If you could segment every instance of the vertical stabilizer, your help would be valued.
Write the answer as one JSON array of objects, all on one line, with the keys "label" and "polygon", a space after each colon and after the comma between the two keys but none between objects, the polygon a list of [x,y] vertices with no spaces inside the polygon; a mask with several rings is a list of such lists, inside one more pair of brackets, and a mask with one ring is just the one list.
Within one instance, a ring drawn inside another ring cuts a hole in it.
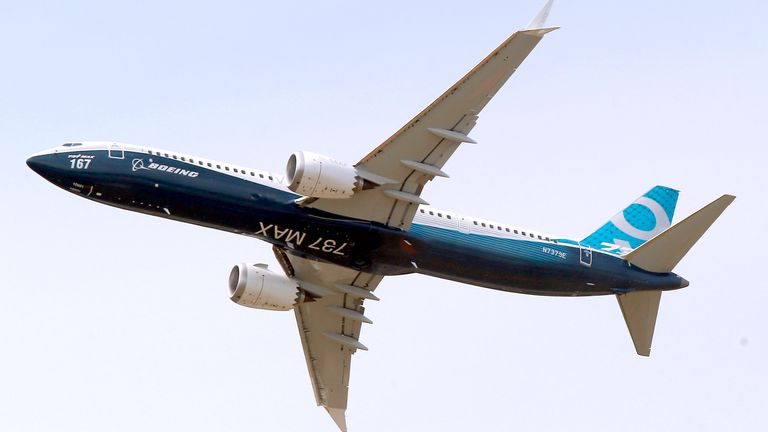
[{"label": "vertical stabilizer", "polygon": [[677,190],[663,186],[656,186],[613,217],[596,231],[581,241],[581,244],[599,250],[621,256],[633,250],[671,226],[679,194]]},{"label": "vertical stabilizer", "polygon": [[644,356],[649,356],[661,297],[661,291],[635,291],[616,296],[636,350],[637,354]]}]

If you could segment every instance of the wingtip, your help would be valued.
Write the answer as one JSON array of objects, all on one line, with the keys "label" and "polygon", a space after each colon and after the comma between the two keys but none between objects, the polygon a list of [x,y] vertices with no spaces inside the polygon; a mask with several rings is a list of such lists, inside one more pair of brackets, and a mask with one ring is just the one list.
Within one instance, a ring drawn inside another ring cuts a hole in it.
[{"label": "wingtip", "polygon": [[712,205],[716,203],[724,209],[731,205],[732,204],[736,198],[736,196],[729,194],[723,194],[718,198],[711,203],[709,204]]},{"label": "wingtip", "polygon": [[325,407],[325,408],[331,417],[339,428],[341,432],[347,432],[347,428],[345,416],[345,409]]},{"label": "wingtip", "polygon": [[554,0],[548,0],[539,12],[531,21],[526,28],[526,30],[544,28],[547,19],[551,9]]}]

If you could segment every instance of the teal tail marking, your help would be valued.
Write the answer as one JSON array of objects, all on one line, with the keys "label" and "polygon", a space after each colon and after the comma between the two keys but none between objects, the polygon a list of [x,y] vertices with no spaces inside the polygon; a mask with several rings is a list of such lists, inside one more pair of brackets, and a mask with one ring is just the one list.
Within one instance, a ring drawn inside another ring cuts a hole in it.
[{"label": "teal tail marking", "polygon": [[662,186],[656,186],[635,201],[621,212],[617,214],[608,222],[599,229],[581,241],[581,245],[619,255],[625,255],[671,226],[678,197],[680,191]]}]

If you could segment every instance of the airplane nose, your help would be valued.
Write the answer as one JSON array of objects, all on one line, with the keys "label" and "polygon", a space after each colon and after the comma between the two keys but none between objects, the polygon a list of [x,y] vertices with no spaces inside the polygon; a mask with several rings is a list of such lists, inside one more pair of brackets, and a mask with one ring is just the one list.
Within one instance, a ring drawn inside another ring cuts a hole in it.
[{"label": "airplane nose", "polygon": [[44,165],[42,161],[42,157],[40,156],[32,156],[27,159],[26,163],[30,169],[41,175],[43,170]]},{"label": "airplane nose", "polygon": [[57,155],[46,152],[41,152],[29,156],[26,163],[29,168],[42,177],[50,180],[51,176],[60,174],[62,170],[59,165],[61,162],[55,157]]},{"label": "airplane nose", "polygon": [[682,277],[679,277],[680,281],[680,288],[684,288],[689,286],[689,281]]}]

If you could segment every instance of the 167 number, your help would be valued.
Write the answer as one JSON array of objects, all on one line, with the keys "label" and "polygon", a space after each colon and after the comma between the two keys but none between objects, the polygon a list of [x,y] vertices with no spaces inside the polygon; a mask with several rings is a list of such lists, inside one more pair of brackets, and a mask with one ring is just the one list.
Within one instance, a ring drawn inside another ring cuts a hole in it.
[{"label": "167 number", "polygon": [[70,161],[72,170],[73,169],[88,169],[89,166],[91,161],[90,159],[73,159],[71,160]]}]

